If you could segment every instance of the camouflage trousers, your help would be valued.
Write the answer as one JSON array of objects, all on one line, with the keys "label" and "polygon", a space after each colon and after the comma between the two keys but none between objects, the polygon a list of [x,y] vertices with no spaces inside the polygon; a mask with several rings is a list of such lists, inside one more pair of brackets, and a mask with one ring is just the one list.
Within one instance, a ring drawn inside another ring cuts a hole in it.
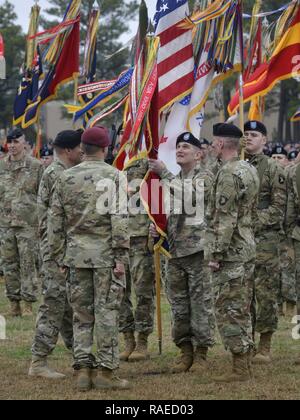
[{"label": "camouflage trousers", "polygon": [[293,241],[285,236],[284,235],[281,239],[279,250],[280,270],[280,283],[279,304],[283,304],[285,302],[296,304],[297,297],[296,296],[296,280],[295,253],[293,243]]},{"label": "camouflage trousers", "polygon": [[55,347],[60,333],[68,350],[73,350],[73,313],[67,298],[66,275],[62,274],[54,261],[48,261],[43,263],[42,270],[42,286],[43,302],[39,308],[36,324],[36,328],[35,335],[32,346],[32,354],[36,356],[45,357],[51,354]]},{"label": "camouflage trousers", "polygon": [[252,326],[250,309],[252,298],[252,280],[255,266],[254,262],[245,263],[223,262],[220,271],[212,273],[212,278],[215,300],[215,309],[217,324],[221,338],[226,350],[230,350],[234,354],[244,354],[254,347],[254,343],[252,339]]},{"label": "camouflage trousers", "polygon": [[300,314],[300,241],[293,240],[295,241],[293,241],[295,253],[296,271],[296,285],[297,303],[297,311],[299,316]]},{"label": "camouflage trousers", "polygon": [[[124,295],[125,285],[125,276],[120,279],[115,276],[111,268],[97,269],[71,268],[69,274],[69,287],[70,301],[73,311],[74,351],[74,369],[91,368],[101,366],[113,370],[119,368],[119,354],[118,335],[119,315],[121,303]],[[95,358],[92,352],[94,332],[97,346],[97,354]]]},{"label": "camouflage trousers", "polygon": [[[155,293],[155,281],[153,256],[148,249],[148,238],[139,237],[141,238],[131,238],[130,245],[129,264],[126,268],[126,292],[121,306],[120,317],[120,332],[128,332],[133,331],[149,334],[153,332],[154,317],[155,301],[154,303]],[[136,297],[136,308],[134,313],[132,299],[132,286]]]},{"label": "camouflage trousers", "polygon": [[279,236],[277,232],[269,231],[256,238],[257,248],[257,253],[255,271],[254,275],[255,285],[256,309],[256,321],[255,330],[259,333],[268,333],[275,332],[278,328],[278,299],[280,287],[280,269],[278,253]]},{"label": "camouflage trousers", "polygon": [[2,251],[4,274],[6,285],[6,295],[10,301],[18,301],[23,300],[29,302],[34,302],[37,300],[38,288],[38,279],[39,275],[38,268],[38,257],[37,234],[36,230],[33,228],[8,228],[3,230]]},{"label": "camouflage trousers", "polygon": [[203,251],[193,255],[181,258],[174,258],[169,261],[166,283],[166,293],[171,306],[172,318],[172,334],[174,342],[178,346],[183,343],[191,340],[195,346],[210,347],[214,345],[215,341],[214,337],[215,327],[215,321],[213,309],[213,300],[211,282],[211,278],[205,265]]}]

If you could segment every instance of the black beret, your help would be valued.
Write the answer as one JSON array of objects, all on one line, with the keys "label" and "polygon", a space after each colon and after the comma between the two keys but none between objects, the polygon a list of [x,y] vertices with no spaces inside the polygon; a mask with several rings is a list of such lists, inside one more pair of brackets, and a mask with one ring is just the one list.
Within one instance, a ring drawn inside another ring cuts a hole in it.
[{"label": "black beret", "polygon": [[48,149],[47,147],[45,148],[43,148],[40,153],[40,157],[46,157],[53,156],[53,154],[54,154],[52,149]]},{"label": "black beret", "polygon": [[242,132],[239,128],[234,125],[225,123],[219,123],[213,126],[213,135],[217,137],[221,137],[226,138],[226,137],[231,138],[239,138],[243,137],[243,133]]},{"label": "black beret", "polygon": [[283,155],[287,156],[287,152],[286,151],[282,145],[279,145],[275,146],[272,150],[272,155]]},{"label": "black beret", "polygon": [[176,146],[178,146],[178,144],[183,142],[186,143],[190,144],[201,149],[201,143],[193,134],[189,132],[184,132],[186,133],[183,133],[178,137],[176,142]]},{"label": "black beret", "polygon": [[16,140],[24,135],[24,134],[23,130],[19,128],[16,128],[12,130],[8,133],[7,138],[8,141]]},{"label": "black beret", "polygon": [[259,132],[265,136],[267,136],[267,129],[265,125],[259,121],[253,120],[247,122],[244,127],[244,131],[255,131]]},{"label": "black beret", "polygon": [[288,155],[288,159],[291,160],[292,160],[296,159],[299,154],[300,153],[296,150],[292,150],[294,151],[290,151]]},{"label": "black beret", "polygon": [[263,151],[264,155],[269,156],[267,157],[271,157],[271,153],[270,149],[266,146],[267,147],[264,147]]},{"label": "black beret", "polygon": [[208,145],[209,147],[210,143],[207,139],[203,138],[199,138],[201,139],[199,140],[201,145]]},{"label": "black beret", "polygon": [[80,145],[81,141],[81,137],[83,132],[83,130],[76,130],[78,131],[70,130],[66,130],[59,133],[58,134],[54,141],[53,145],[63,149],[73,149]]}]

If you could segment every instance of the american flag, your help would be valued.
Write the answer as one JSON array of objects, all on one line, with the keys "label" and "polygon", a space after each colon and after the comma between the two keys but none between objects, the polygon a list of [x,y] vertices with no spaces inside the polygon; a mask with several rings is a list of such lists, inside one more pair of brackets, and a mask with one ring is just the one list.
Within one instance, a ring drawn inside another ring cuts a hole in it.
[{"label": "american flag", "polygon": [[192,30],[178,27],[189,13],[188,0],[158,0],[154,19],[155,31],[155,35],[160,37],[160,47],[158,55],[159,100],[159,107],[160,111],[167,108],[177,100],[182,99],[182,97],[191,92],[194,84],[194,62],[192,38]]}]

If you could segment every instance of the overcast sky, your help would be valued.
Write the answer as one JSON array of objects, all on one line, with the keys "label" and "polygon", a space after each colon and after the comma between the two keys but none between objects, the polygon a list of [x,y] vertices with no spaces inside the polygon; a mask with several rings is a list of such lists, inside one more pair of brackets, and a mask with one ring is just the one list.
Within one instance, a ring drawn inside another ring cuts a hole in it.
[{"label": "overcast sky", "polygon": [[[15,10],[18,16],[18,22],[23,28],[26,33],[28,29],[30,11],[31,7],[34,3],[34,0],[10,0],[15,6]],[[145,0],[148,6],[149,12],[149,16],[153,19],[156,4],[156,0]],[[40,0],[38,2],[42,9],[49,7],[49,1],[45,0]],[[131,26],[132,34],[137,30],[137,20],[136,22],[132,22]],[[124,41],[130,38],[130,34],[124,34]],[[0,5],[4,4],[5,0],[0,0]]]}]

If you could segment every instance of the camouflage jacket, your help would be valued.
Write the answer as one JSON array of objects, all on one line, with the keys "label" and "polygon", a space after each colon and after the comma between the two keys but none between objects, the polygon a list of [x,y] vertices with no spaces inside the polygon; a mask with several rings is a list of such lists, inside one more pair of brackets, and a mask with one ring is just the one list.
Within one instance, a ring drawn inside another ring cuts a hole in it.
[{"label": "camouflage jacket", "polygon": [[129,185],[128,191],[129,197],[129,234],[131,238],[138,237],[149,237],[149,232],[150,220],[146,211],[141,201],[140,194],[140,186],[145,176],[148,171],[148,162],[145,158],[134,162],[126,168],[125,172],[127,176],[128,185]]},{"label": "camouflage jacket", "polygon": [[286,218],[286,228],[288,236],[289,237],[298,241],[300,241],[300,199],[298,191],[297,182],[297,172],[300,164],[296,165],[293,165],[289,170],[287,185],[288,183],[288,196]]},{"label": "camouflage jacket", "polygon": [[48,221],[48,237],[51,259],[55,260],[61,266],[84,268],[113,268],[116,259],[126,263],[128,258],[129,241],[127,205],[127,186],[124,174],[100,160],[87,160],[81,164],[62,173],[56,184],[50,206]]},{"label": "camouflage jacket", "polygon": [[50,206],[50,202],[53,192],[53,188],[58,178],[63,171],[67,169],[63,162],[59,160],[55,160],[45,171],[42,178],[39,189],[38,196],[38,210],[39,230],[40,250],[42,259],[44,262],[50,260],[50,255],[47,236],[48,210]]},{"label": "camouflage jacket", "polygon": [[[165,190],[165,201],[168,193],[171,202],[168,205],[170,212],[168,219],[168,239],[170,248],[170,252],[173,258],[179,258],[191,255],[204,250],[204,242],[206,226],[205,217],[205,208],[213,180],[213,174],[207,170],[200,169],[198,166],[185,176],[180,172],[176,177],[165,169],[161,176],[164,186],[168,186],[168,191]],[[178,203],[176,198],[178,196]]]},{"label": "camouflage jacket", "polygon": [[212,159],[212,157],[209,161],[207,168],[208,169],[212,172],[215,177],[223,165],[223,162],[219,159]]},{"label": "camouflage jacket", "polygon": [[236,262],[245,262],[250,261],[256,257],[256,248],[253,227],[253,218],[256,209],[259,186],[259,179],[256,170],[248,163],[237,159],[233,159],[225,164],[217,175],[215,182],[212,188],[206,215],[207,215],[208,227],[205,244],[205,259],[210,260]]},{"label": "camouflage jacket", "polygon": [[0,161],[0,177],[1,181],[0,188],[0,227],[38,227],[37,197],[39,186],[43,172],[43,165],[37,160],[28,156],[24,156],[22,160],[17,162],[11,161],[9,156]]},{"label": "camouflage jacket", "polygon": [[273,230],[280,231],[284,222],[286,207],[287,196],[286,185],[286,175],[283,168],[278,165],[274,160],[270,159],[264,155],[251,156],[250,162],[257,170],[260,178],[261,175],[258,203],[255,220],[254,219],[255,232],[257,236],[261,235],[265,230]]}]

